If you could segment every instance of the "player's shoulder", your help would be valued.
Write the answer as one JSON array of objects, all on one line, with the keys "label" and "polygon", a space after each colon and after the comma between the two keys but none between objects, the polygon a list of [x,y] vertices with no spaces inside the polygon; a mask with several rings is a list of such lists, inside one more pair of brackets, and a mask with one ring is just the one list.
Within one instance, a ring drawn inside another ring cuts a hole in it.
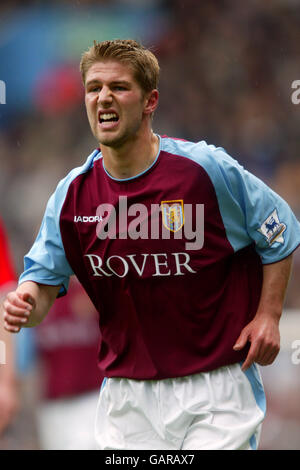
[{"label": "player's shoulder", "polygon": [[237,160],[236,160],[229,155],[223,147],[219,147],[215,145],[207,143],[205,140],[194,142],[188,140],[166,136],[161,136],[162,144],[162,149],[165,151],[174,155],[185,157],[197,163],[202,166],[207,170],[212,170],[219,166],[240,166]]},{"label": "player's shoulder", "polygon": [[58,191],[64,190],[67,187],[79,176],[89,171],[93,168],[95,161],[102,157],[101,153],[99,149],[95,149],[87,158],[83,165],[74,168],[58,183],[57,188]]},{"label": "player's shoulder", "polygon": [[54,192],[51,196],[49,202],[50,204],[54,204],[55,207],[61,206],[67,194],[71,184],[75,181],[77,177],[89,171],[93,168],[95,161],[102,157],[101,153],[99,149],[95,149],[87,158],[83,165],[74,168],[63,178],[59,182]]}]

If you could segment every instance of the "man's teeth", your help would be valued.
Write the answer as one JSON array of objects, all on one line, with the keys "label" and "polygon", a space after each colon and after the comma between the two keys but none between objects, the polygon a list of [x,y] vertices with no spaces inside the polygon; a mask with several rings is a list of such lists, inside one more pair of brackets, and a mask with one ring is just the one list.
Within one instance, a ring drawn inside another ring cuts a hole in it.
[{"label": "man's teeth", "polygon": [[100,117],[101,120],[105,120],[118,119],[117,115],[114,113],[108,113],[104,114],[101,114]]}]

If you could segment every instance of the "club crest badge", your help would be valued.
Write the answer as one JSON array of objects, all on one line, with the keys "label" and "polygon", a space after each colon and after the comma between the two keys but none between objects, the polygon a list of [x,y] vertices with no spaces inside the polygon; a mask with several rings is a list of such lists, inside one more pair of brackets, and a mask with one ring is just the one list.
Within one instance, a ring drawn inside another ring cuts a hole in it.
[{"label": "club crest badge", "polygon": [[276,242],[283,244],[284,240],[283,234],[286,229],[286,225],[280,221],[276,209],[274,210],[263,223],[258,231],[266,238],[267,242],[271,245]]},{"label": "club crest badge", "polygon": [[184,224],[184,209],[183,200],[173,200],[169,201],[161,201],[162,218],[163,224],[168,231],[176,232],[180,230]]}]

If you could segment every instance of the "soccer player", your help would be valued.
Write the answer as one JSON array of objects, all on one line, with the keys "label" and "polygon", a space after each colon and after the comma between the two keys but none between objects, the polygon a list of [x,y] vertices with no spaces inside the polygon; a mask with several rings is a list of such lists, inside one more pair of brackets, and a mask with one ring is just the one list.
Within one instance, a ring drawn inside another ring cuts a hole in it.
[{"label": "soccer player", "polygon": [[107,379],[101,388],[96,419],[96,438],[100,449],[256,449],[265,412],[265,397],[257,364],[267,365],[273,362],[279,351],[279,322],[291,267],[291,255],[300,243],[300,226],[288,204],[260,180],[245,170],[223,150],[203,141],[194,143],[155,134],[152,129],[152,117],[157,107],[159,67],[156,57],[134,40],[113,40],[95,44],[82,56],[81,69],[85,90],[85,104],[91,129],[99,144],[82,166],[71,171],[59,184],[49,201],[39,234],[31,250],[25,257],[25,268],[16,291],[9,293],[4,302],[6,329],[12,332],[40,323],[57,297],[67,292],[69,277],[75,273],[98,310],[101,334],[99,365]]}]

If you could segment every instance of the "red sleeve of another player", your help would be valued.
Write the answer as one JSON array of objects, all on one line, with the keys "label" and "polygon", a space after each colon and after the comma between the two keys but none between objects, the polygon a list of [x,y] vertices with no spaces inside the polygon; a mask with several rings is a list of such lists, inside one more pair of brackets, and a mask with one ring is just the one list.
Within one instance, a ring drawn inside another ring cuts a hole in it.
[{"label": "red sleeve of another player", "polygon": [[4,286],[7,283],[16,281],[16,274],[12,262],[12,258],[9,249],[8,241],[1,220],[0,221],[0,288]]}]

